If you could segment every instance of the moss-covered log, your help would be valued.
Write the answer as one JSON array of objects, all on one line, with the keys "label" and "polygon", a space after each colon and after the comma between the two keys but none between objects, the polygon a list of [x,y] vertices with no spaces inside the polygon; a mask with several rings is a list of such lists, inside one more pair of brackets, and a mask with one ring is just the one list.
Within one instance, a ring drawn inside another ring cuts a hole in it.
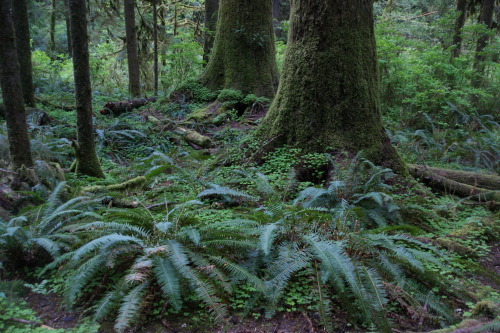
[{"label": "moss-covered log", "polygon": [[401,174],[407,174],[405,166],[392,146],[382,124],[379,97],[379,85],[374,28],[372,1],[360,0],[341,1],[337,0],[297,0],[292,2],[289,36],[281,79],[277,94],[258,135],[272,141],[272,145],[277,146],[285,144],[301,148],[307,152],[326,152],[338,150],[345,150],[355,153],[363,150],[366,157],[377,164],[389,167]]},{"label": "moss-covered log", "polygon": [[272,9],[272,2],[268,0],[220,0],[217,30],[213,48],[205,71],[199,80],[205,85],[213,90],[222,89],[231,89],[240,90],[246,93],[253,93],[257,95],[270,97],[274,96],[278,83],[278,73],[275,56]]},{"label": "moss-covered log", "polygon": [[157,97],[151,97],[149,98],[145,98],[131,99],[122,101],[114,102],[107,102],[104,106],[100,111],[101,114],[106,115],[113,114],[115,117],[121,114],[143,106],[151,102],[155,102]]},{"label": "moss-covered log", "polygon": [[71,19],[71,31],[73,55],[73,59],[77,120],[77,141],[73,145],[76,156],[76,173],[90,176],[103,178],[104,176],[95,149],[95,142],[93,124],[92,99],[91,92],[89,56],[88,48],[87,13],[86,0],[70,0],[69,4]]},{"label": "moss-covered log", "polygon": [[[500,177],[496,175],[488,174],[484,174],[469,172],[458,170],[454,170],[431,167],[420,165],[408,165],[409,168],[413,169],[417,169],[421,174],[425,171],[462,183],[473,186],[485,189],[500,191]],[[414,171],[415,174],[417,171]]]},{"label": "moss-covered log", "polygon": [[470,199],[483,202],[488,201],[500,201],[500,192],[466,184],[444,177],[425,168],[416,166],[409,166],[408,169],[411,175],[419,179],[428,186],[437,191]]}]

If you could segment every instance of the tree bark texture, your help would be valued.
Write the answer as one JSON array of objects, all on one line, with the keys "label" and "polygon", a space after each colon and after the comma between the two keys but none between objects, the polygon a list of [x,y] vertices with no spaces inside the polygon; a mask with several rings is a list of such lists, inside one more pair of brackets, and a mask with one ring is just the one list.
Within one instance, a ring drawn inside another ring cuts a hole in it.
[{"label": "tree bark texture", "polygon": [[159,68],[158,67],[158,39],[157,10],[157,0],[153,0],[153,27],[154,49],[154,92],[156,97],[158,94]]},{"label": "tree bark texture", "polygon": [[28,15],[27,0],[16,0],[12,2],[12,8],[14,27],[16,39],[17,52],[17,56],[20,67],[21,84],[22,86],[24,101],[27,106],[34,107],[36,106],[33,81],[32,59]]},{"label": "tree bark texture", "polygon": [[464,26],[467,15],[467,6],[468,0],[457,0],[456,11],[459,13],[455,23],[453,40],[453,44],[455,47],[452,52],[452,57],[455,58],[459,57],[461,53],[462,35],[461,30]]},{"label": "tree bark texture", "polygon": [[[483,53],[484,48],[487,46],[489,39],[489,35],[483,35],[478,39],[475,52],[475,58],[474,67],[478,74],[478,77],[482,75],[484,71],[484,65],[485,57]],[[488,29],[492,29],[493,19],[493,14],[495,6],[495,0],[484,0],[481,4],[480,23],[486,25]],[[480,77],[477,81],[481,81]]]},{"label": "tree bark texture", "polygon": [[67,51],[70,56],[72,55],[71,36],[70,18],[69,13],[69,7],[68,0],[64,0],[64,9],[66,26],[67,40]]},{"label": "tree bark texture", "polygon": [[33,167],[33,162],[30,147],[30,143],[24,103],[22,87],[16,48],[14,27],[11,15],[10,0],[0,0],[0,59],[1,87],[5,110],[5,116],[7,125],[10,154],[15,168],[21,168],[23,165],[27,167]]},{"label": "tree bark texture", "polygon": [[219,0],[205,0],[205,23],[204,44],[203,46],[204,50],[204,59],[207,63],[209,60],[209,55],[213,46],[216,31],[218,15],[219,5]]},{"label": "tree bark texture", "polygon": [[141,92],[140,81],[140,70],[138,54],[137,37],[135,23],[135,0],[124,0],[124,11],[125,19],[126,37],[127,55],[129,75],[129,91],[132,96],[136,97],[140,96]]},{"label": "tree bark texture", "polygon": [[126,112],[129,112],[134,109],[145,105],[151,102],[155,102],[157,97],[152,97],[150,98],[143,98],[127,100],[115,102],[107,102],[104,106],[99,112],[104,115],[108,115],[113,114],[111,115],[118,116]]},{"label": "tree bark texture", "polygon": [[76,156],[76,173],[97,177],[104,177],[95,149],[95,140],[94,135],[90,73],[88,43],[88,38],[86,8],[86,0],[69,0],[71,23],[71,28],[75,89],[77,117],[77,141],[74,145]]},{"label": "tree bark texture", "polygon": [[49,36],[50,34],[49,49],[51,55],[51,58],[54,59],[56,58],[56,47],[55,36],[56,16],[56,0],[52,0],[51,7],[51,14]]},{"label": "tree bark texture", "polygon": [[375,39],[374,35],[373,4],[372,0],[293,0],[289,35],[281,79],[277,94],[260,130],[260,135],[273,141],[272,146],[288,145],[301,148],[306,152],[330,152],[340,150],[345,150],[355,153],[364,150],[364,156],[377,164],[392,168],[396,172],[407,175],[406,167],[391,144],[382,123],[379,99],[379,83]]},{"label": "tree bark texture", "polygon": [[272,10],[272,2],[268,0],[220,0],[219,15],[215,40],[210,59],[205,71],[201,78],[201,82],[212,90],[223,89],[233,89],[262,96],[273,97],[279,81],[275,55]]}]

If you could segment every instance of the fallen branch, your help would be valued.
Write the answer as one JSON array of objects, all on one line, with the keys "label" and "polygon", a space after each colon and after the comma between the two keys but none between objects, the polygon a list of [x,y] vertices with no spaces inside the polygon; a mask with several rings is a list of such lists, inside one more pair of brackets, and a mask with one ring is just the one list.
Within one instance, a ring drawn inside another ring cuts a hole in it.
[{"label": "fallen branch", "polygon": [[37,322],[32,321],[18,318],[9,318],[9,320],[16,322],[21,323],[38,327],[44,328],[50,330],[54,330],[55,328],[50,327]]},{"label": "fallen branch", "polygon": [[422,166],[423,165],[415,165],[409,164],[408,167],[411,168],[416,168],[421,171],[426,170],[433,173],[446,178],[462,183],[482,188],[496,191],[500,190],[500,176],[487,174],[483,174],[458,170],[442,169],[442,168]]},{"label": "fallen branch", "polygon": [[416,178],[420,178],[424,183],[433,189],[442,192],[482,202],[493,201],[500,201],[500,192],[466,184],[444,177],[422,166],[408,165],[408,169],[411,175]]},{"label": "fallen branch", "polygon": [[121,114],[143,106],[151,102],[155,102],[157,97],[151,97],[149,98],[145,98],[133,99],[115,102],[107,102],[104,106],[99,112],[104,115],[108,115],[113,114],[111,115],[117,116]]}]

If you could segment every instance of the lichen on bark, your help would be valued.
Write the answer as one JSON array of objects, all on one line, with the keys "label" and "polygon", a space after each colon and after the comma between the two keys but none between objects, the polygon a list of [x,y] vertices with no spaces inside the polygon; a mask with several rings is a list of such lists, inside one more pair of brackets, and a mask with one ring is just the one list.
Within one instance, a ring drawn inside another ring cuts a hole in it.
[{"label": "lichen on bark", "polygon": [[292,4],[289,35],[281,79],[277,94],[261,128],[256,134],[273,141],[272,146],[287,145],[301,148],[306,152],[328,152],[336,150],[345,150],[355,153],[363,150],[365,157],[381,165],[387,166],[400,173],[407,174],[406,168],[389,141],[382,124],[379,97],[379,83],[375,41],[373,26],[373,2],[369,0],[294,0]]}]

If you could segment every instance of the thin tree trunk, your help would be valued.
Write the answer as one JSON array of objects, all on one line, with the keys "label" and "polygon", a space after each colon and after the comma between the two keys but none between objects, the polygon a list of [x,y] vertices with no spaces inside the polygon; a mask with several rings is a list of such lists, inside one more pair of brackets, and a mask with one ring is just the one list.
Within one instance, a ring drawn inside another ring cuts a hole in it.
[{"label": "thin tree trunk", "polygon": [[4,102],[10,154],[15,168],[21,168],[23,165],[27,167],[33,167],[33,162],[31,153],[24,101],[15,40],[15,33],[11,15],[10,0],[0,0],[0,57],[1,89]]},{"label": "thin tree trunk", "polygon": [[33,82],[32,57],[28,15],[27,0],[17,0],[12,2],[12,7],[13,19],[16,37],[17,56],[20,67],[21,82],[22,86],[24,101],[27,106],[35,107],[36,105]]},{"label": "thin tree trunk", "polygon": [[203,57],[206,62],[208,62],[210,53],[213,46],[213,43],[215,38],[215,34],[217,26],[217,22],[219,6],[219,0],[205,0],[205,24],[204,43],[203,48],[204,46],[204,55]]},{"label": "thin tree trunk", "polygon": [[220,4],[216,35],[210,60],[200,80],[205,85],[213,90],[222,89],[233,89],[262,96],[273,97],[275,93],[279,80],[275,56],[272,10],[272,2],[267,0],[254,0],[250,1],[232,0],[221,0]]},{"label": "thin tree trunk", "polygon": [[72,55],[71,36],[70,18],[69,13],[69,9],[68,0],[64,0],[64,8],[66,26],[67,38],[67,51],[70,56]]},{"label": "thin tree trunk", "polygon": [[51,5],[51,12],[50,27],[50,31],[49,33],[50,35],[49,50],[51,58],[54,59],[56,56],[56,47],[55,36],[56,16],[56,0],[52,0]]},{"label": "thin tree trunk", "polygon": [[364,0],[294,0],[292,4],[289,35],[281,79],[277,94],[258,134],[271,141],[269,147],[287,145],[301,148],[304,153],[311,152],[319,153],[323,152],[348,151],[354,154],[363,151],[365,157],[377,164],[392,168],[396,172],[407,175],[406,167],[391,144],[383,128],[380,106],[378,70],[374,31],[373,2]]},{"label": "thin tree trunk", "polygon": [[76,166],[75,171],[79,174],[103,178],[104,176],[96,153],[93,123],[92,98],[91,92],[90,71],[88,45],[88,34],[86,8],[86,0],[69,0],[73,57],[76,105],[77,111],[77,141],[73,145],[75,149],[76,157]]},{"label": "thin tree trunk", "polygon": [[[483,35],[478,39],[475,54],[474,68],[477,73],[477,78],[475,84],[477,86],[481,84],[485,66],[484,67],[485,56],[483,53],[483,51],[487,45],[489,40],[489,35]],[[495,4],[495,0],[483,0],[481,7],[480,22],[485,25],[488,29],[492,29],[493,19],[493,15]]]},{"label": "thin tree trunk", "polygon": [[455,22],[453,41],[453,44],[455,47],[452,52],[452,57],[455,58],[459,57],[461,53],[462,35],[461,30],[464,26],[467,15],[467,6],[468,0],[457,0],[456,10],[459,14]]},{"label": "thin tree trunk", "polygon": [[140,96],[141,92],[140,81],[140,69],[138,55],[137,38],[135,24],[135,15],[134,0],[124,0],[124,7],[125,21],[126,33],[127,55],[129,74],[129,91],[132,96],[136,97]]},{"label": "thin tree trunk", "polygon": [[155,96],[159,95],[158,94],[158,77],[159,73],[158,64],[158,36],[157,15],[157,0],[153,0],[153,24],[154,46],[154,86]]}]

